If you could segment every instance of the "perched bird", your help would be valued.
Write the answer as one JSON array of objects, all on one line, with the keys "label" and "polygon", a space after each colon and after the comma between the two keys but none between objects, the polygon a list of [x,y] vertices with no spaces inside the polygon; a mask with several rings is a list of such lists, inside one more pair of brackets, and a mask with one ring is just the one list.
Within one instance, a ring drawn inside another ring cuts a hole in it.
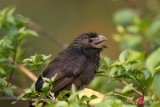
[{"label": "perched bird", "polygon": [[[108,39],[104,36],[96,34],[98,33],[93,32],[89,32],[87,33],[83,33],[76,37],[68,47],[62,51],[51,61],[43,72],[43,77],[47,78],[51,78],[55,75],[57,74],[57,75],[53,84],[53,87],[52,92],[56,93],[55,94],[56,97],[60,91],[65,90],[70,90],[73,83],[77,89],[79,89],[83,86],[89,84],[89,82],[93,79],[96,72],[98,70],[100,58],[100,53],[102,49],[107,47],[108,46],[98,44],[100,43],[107,40]],[[38,79],[36,82],[35,86],[37,91],[41,91],[41,89],[43,85],[44,82],[40,75]]]}]

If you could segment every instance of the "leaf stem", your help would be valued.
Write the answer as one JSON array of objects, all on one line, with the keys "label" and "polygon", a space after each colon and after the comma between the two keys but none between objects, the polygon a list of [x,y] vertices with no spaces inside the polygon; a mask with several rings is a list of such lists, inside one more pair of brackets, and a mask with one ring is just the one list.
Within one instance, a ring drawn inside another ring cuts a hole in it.
[{"label": "leaf stem", "polygon": [[[31,102],[29,101],[34,102],[36,101],[41,102],[46,102],[46,99],[40,98],[26,98],[12,97],[2,97],[1,96],[0,101],[26,101]],[[52,100],[52,102],[59,102],[56,100]]]},{"label": "leaf stem", "polygon": [[133,101],[129,98],[128,97],[117,93],[113,93],[113,95],[122,97],[128,100],[129,101],[134,105],[136,105],[134,101]]},{"label": "leaf stem", "polygon": [[129,85],[126,81],[122,80],[121,81],[122,83],[128,86],[134,91],[140,95],[143,96],[143,94],[139,91],[137,90],[133,87]]},{"label": "leaf stem", "polygon": [[[18,44],[17,35],[15,38],[15,45],[14,49],[13,60],[12,64],[14,65],[15,63],[17,51]],[[11,82],[14,69],[15,68],[11,68],[11,70],[8,82],[10,82]],[[8,84],[9,87],[9,83]]]}]

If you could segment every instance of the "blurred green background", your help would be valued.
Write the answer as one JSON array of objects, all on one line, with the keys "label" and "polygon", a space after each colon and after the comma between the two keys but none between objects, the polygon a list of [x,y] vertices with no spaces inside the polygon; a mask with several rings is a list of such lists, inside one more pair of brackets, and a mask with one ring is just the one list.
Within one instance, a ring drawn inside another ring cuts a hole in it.
[{"label": "blurred green background", "polygon": [[[55,36],[61,40],[65,43],[69,44],[76,36],[83,32],[87,32],[92,31],[106,36],[109,40],[107,44],[109,48],[104,50],[102,53],[103,56],[107,56],[111,58],[112,59],[117,59],[120,52],[119,47],[119,45],[112,39],[112,35],[116,32],[116,28],[113,21],[113,16],[115,12],[121,9],[127,8],[131,8],[129,1],[127,0],[100,0],[102,1],[94,0],[39,0],[0,0],[0,9],[2,9],[8,6],[12,5],[16,6],[17,10],[16,9],[16,14],[20,14],[31,19],[33,21],[40,25],[48,32]],[[44,36],[40,35],[40,37],[28,37],[25,42],[23,46],[24,50],[28,50],[25,56],[26,57],[33,55],[36,53],[40,54],[40,53],[48,55],[48,54],[52,54],[52,57],[56,56],[58,52],[64,49],[55,43],[54,43],[49,39]],[[147,14],[149,14],[153,15],[157,13],[157,11],[152,11],[156,8],[156,4],[160,2],[157,0],[134,0],[138,9],[142,11],[140,11],[142,17]],[[32,81],[27,78],[26,76],[18,75],[18,78],[15,74],[14,76],[15,82],[18,86],[25,88],[29,87],[31,85]],[[27,104],[22,102],[15,105],[11,105],[7,102],[0,102],[1,107],[9,106],[16,107],[27,106]],[[21,78],[21,82],[17,81]]]},{"label": "blurred green background", "polygon": [[[27,0],[1,0],[0,7],[1,9],[7,6],[12,5],[13,5],[17,7],[16,13],[24,16],[29,18],[40,25],[43,26],[44,29],[60,39],[66,43],[70,43],[76,36],[83,32],[87,32],[92,31],[107,36],[109,40],[107,44],[108,44],[109,48],[105,50],[104,51],[102,55],[106,55],[112,58],[112,59],[116,59],[118,56],[119,50],[117,46],[119,45],[117,44],[112,39],[112,35],[115,31],[115,27],[112,19],[114,12],[120,9],[125,8],[129,8],[128,1],[126,0],[103,0],[99,1],[95,0],[79,0],[81,1],[75,0],[64,1],[60,0],[33,0],[35,1]],[[53,58],[62,48],[58,46],[46,38],[42,36],[38,38],[32,37],[27,40],[25,45],[25,49],[26,48],[30,49],[29,54],[40,53],[49,54],[53,54]],[[138,8],[142,10],[144,14],[149,12],[150,10],[148,8],[146,0],[136,0]]]}]

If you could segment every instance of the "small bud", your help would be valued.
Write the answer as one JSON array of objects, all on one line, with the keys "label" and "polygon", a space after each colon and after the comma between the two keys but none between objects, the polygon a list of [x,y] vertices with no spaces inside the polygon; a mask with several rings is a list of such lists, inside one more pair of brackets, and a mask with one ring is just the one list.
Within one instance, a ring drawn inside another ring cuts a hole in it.
[{"label": "small bud", "polygon": [[139,97],[137,101],[138,107],[144,107],[144,101],[143,97],[140,97],[140,99]]}]

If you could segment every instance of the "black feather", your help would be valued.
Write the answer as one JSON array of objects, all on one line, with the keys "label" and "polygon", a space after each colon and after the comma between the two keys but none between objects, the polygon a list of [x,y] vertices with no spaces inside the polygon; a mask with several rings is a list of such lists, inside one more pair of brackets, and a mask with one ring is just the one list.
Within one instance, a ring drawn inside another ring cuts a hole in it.
[{"label": "black feather", "polygon": [[[84,33],[80,34],[77,38],[76,37],[73,41],[66,49],[59,53],[57,57],[56,57],[51,61],[43,72],[43,77],[48,78],[52,78],[56,73],[57,75],[53,84],[53,88],[52,91],[57,95],[60,91],[64,89],[69,91],[73,83],[79,90],[83,85],[84,85],[88,84],[94,77],[95,74],[99,66],[100,54],[99,54],[102,49],[103,48],[98,48],[92,47],[89,43],[89,39],[98,37],[98,34],[96,33],[90,32],[88,33]],[[37,91],[40,91],[42,87],[44,82],[41,77],[40,75],[35,85]]]}]

